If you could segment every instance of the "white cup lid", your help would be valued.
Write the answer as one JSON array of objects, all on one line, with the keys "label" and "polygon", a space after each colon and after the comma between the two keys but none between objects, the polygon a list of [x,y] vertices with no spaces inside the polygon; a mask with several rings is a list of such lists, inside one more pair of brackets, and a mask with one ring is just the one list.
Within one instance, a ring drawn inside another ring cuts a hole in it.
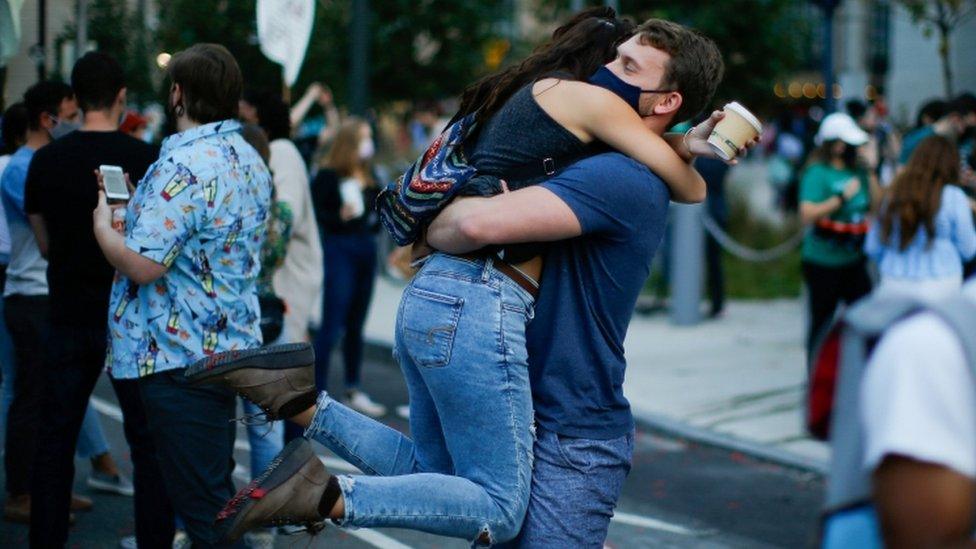
[{"label": "white cup lid", "polygon": [[759,120],[747,109],[742,105],[734,101],[725,105],[724,109],[732,110],[749,122],[755,128],[758,133],[762,133],[762,126]]}]

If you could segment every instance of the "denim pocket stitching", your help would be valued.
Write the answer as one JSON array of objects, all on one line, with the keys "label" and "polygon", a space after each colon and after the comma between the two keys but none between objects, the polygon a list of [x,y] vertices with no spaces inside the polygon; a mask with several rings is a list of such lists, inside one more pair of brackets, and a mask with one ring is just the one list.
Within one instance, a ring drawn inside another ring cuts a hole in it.
[{"label": "denim pocket stitching", "polygon": [[449,335],[444,340],[443,356],[436,359],[419,359],[410,352],[409,345],[403,349],[417,365],[429,368],[439,368],[447,366],[451,360],[457,327],[459,322],[460,313],[464,302],[463,298],[445,295],[409,286],[407,293],[419,299],[423,299],[452,307],[449,325],[431,328],[430,330],[418,330],[403,323],[401,327],[401,333],[410,332],[425,337],[430,345],[434,345],[434,333],[445,332]]}]

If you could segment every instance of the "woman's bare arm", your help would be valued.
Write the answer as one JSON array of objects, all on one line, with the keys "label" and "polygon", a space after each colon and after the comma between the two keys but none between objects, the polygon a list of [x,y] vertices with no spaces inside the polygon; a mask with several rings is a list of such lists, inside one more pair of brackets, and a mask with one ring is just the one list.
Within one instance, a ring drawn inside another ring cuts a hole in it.
[{"label": "woman's bare arm", "polygon": [[577,83],[562,87],[560,100],[574,107],[560,111],[563,116],[569,115],[573,119],[569,123],[643,164],[664,180],[670,188],[673,200],[686,203],[701,203],[706,197],[706,186],[704,180],[692,166],[689,159],[682,158],[663,137],[650,130],[633,109],[611,92],[589,85]]}]

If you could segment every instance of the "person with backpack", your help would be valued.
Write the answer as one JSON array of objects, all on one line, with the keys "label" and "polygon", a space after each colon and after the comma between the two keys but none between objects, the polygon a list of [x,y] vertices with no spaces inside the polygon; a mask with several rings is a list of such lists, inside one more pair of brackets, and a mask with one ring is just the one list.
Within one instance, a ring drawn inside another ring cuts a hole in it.
[{"label": "person with backpack", "polygon": [[815,138],[819,148],[811,154],[811,161],[802,175],[799,194],[801,220],[812,227],[804,239],[801,252],[803,277],[807,290],[810,319],[806,341],[808,355],[842,303],[850,305],[871,292],[871,286],[863,248],[873,196],[880,192],[875,176],[860,164],[858,149],[868,142],[868,136],[848,114],[834,113],[824,119]]},{"label": "person with backpack", "polygon": [[810,429],[822,438],[829,434],[832,453],[823,522],[823,545],[824,549],[888,547],[897,548],[970,546],[976,522],[976,311],[976,279],[970,279],[961,290],[933,301],[899,294],[877,294],[853,307],[819,352],[810,403]]},{"label": "person with backpack", "polygon": [[892,183],[878,220],[870,228],[865,244],[865,252],[878,265],[881,281],[877,291],[908,293],[931,297],[957,292],[963,281],[963,263],[976,256],[976,232],[969,200],[963,190],[954,184],[959,181],[960,163],[956,147],[946,137],[932,136],[922,141],[903,170]]}]

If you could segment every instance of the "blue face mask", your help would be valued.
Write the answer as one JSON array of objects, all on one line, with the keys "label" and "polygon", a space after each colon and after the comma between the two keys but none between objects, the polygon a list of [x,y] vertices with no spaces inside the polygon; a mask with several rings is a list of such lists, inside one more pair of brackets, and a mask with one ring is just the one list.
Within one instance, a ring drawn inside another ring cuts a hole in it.
[{"label": "blue face mask", "polygon": [[641,94],[646,93],[668,93],[673,90],[645,90],[626,82],[620,78],[605,66],[601,66],[589,79],[589,83],[596,86],[602,87],[616,94],[635,110],[640,115],[640,102]]}]

